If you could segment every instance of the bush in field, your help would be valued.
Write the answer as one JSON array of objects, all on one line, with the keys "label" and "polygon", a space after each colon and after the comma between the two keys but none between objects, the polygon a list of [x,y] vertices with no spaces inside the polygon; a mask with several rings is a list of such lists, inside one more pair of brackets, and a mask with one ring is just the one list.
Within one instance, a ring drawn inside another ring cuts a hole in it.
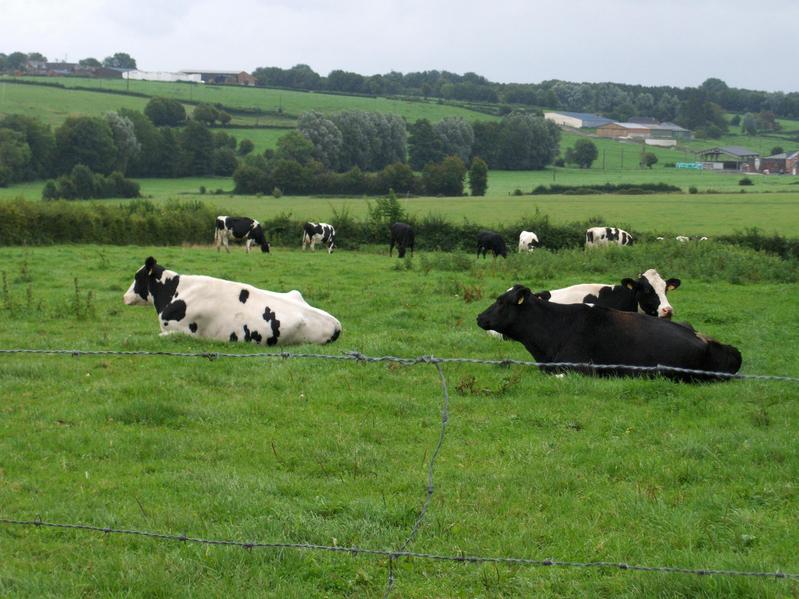
[{"label": "bush in field", "polygon": [[564,158],[565,162],[578,165],[581,168],[591,168],[591,166],[598,156],[598,151],[596,145],[591,141],[587,139],[578,139],[575,143],[574,147],[567,149]]},{"label": "bush in field", "polygon": [[743,177],[738,182],[739,186],[750,186],[754,185],[754,184],[751,178],[747,177]]},{"label": "bush in field", "polygon": [[84,165],[76,165],[69,175],[62,175],[55,181],[47,181],[42,192],[42,200],[49,200],[63,199],[67,200],[113,198],[135,198],[140,196],[140,185],[134,181],[125,178],[122,173],[116,171],[107,176],[98,173],[94,173]]},{"label": "bush in field", "polygon": [[159,97],[154,97],[145,105],[144,113],[151,121],[155,126],[178,126],[182,124],[186,121],[186,114],[185,109],[181,103],[174,99]]},{"label": "bush in field", "polygon": [[245,156],[251,153],[254,149],[254,143],[249,139],[243,139],[239,142],[238,151],[239,156]]},{"label": "bush in field", "polygon": [[658,162],[658,157],[654,153],[650,152],[644,152],[641,156],[640,162],[640,166],[643,167],[652,168],[652,166]]},{"label": "bush in field", "polygon": [[422,180],[425,191],[428,195],[459,196],[463,195],[464,183],[464,179],[466,172],[466,168],[462,160],[457,156],[449,156],[440,163],[430,163],[423,169]]},{"label": "bush in field", "polygon": [[470,195],[475,196],[484,196],[488,187],[488,168],[485,162],[478,157],[475,157],[472,162],[471,166],[468,173],[468,179],[470,191]]}]

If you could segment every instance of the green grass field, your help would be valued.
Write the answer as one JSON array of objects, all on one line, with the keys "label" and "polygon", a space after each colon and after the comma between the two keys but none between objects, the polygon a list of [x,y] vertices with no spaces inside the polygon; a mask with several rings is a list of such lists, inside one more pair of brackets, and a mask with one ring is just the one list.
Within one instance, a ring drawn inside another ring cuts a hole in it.
[{"label": "green grass field", "polygon": [[[187,360],[165,358],[1,356],[0,361],[0,516],[115,526],[216,538],[393,548],[407,537],[424,497],[427,463],[440,433],[441,388],[433,366],[369,365],[329,361]],[[436,465],[435,494],[412,551],[750,570],[796,572],[796,506],[799,468],[794,449],[799,387],[785,383],[738,382],[692,386],[657,380],[600,380],[571,375],[561,380],[518,367],[445,365],[451,398],[446,438]],[[0,347],[197,351],[259,351],[255,347],[160,336],[153,309],[124,306],[120,298],[147,254],[177,271],[232,278],[275,290],[301,289],[309,303],[334,313],[344,326],[335,345],[298,347],[296,351],[340,352],[353,349],[372,354],[530,358],[520,345],[491,338],[475,326],[474,316],[514,281],[545,289],[585,280],[615,280],[651,266],[684,282],[670,297],[679,319],[742,350],[745,373],[798,374],[799,338],[797,331],[797,270],[778,260],[710,243],[702,246],[639,246],[608,252],[517,255],[496,263],[458,254],[419,254],[407,263],[373,252],[306,253],[277,248],[272,255],[218,254],[210,248],[74,247],[0,249],[6,284],[0,302]],[[327,553],[238,549],[158,542],[140,538],[0,526],[0,596],[67,596],[382,596],[386,578],[386,560]],[[637,573],[614,570],[494,566],[398,561],[394,596],[786,597],[797,591],[795,583],[774,580]]]}]

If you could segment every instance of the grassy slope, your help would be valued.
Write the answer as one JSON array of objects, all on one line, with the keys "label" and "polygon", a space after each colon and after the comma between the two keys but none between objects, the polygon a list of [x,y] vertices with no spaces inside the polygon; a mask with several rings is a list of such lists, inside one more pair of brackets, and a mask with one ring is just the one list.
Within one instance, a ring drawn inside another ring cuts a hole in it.
[{"label": "grassy slope", "polygon": [[[441,395],[435,369],[327,362],[180,361],[163,358],[28,358],[0,357],[0,502],[2,515],[169,531],[201,536],[393,548],[408,534],[424,493],[425,465],[439,433]],[[449,428],[436,471],[436,494],[413,550],[794,572],[798,465],[794,450],[799,388],[782,384],[746,383],[688,386],[658,381],[555,379],[526,370],[446,365],[451,397]],[[684,281],[672,298],[679,317],[743,350],[746,372],[795,372],[799,347],[796,327],[795,286],[777,282],[782,269],[771,259],[762,284],[732,285],[700,267],[711,247],[657,249],[658,263],[648,263],[656,253],[641,245],[628,252],[519,256],[497,263],[447,255],[417,256],[411,271],[382,256],[338,252],[332,256],[280,250],[269,256],[219,255],[209,249],[84,247],[0,250],[14,300],[24,307],[29,283],[35,308],[0,309],[0,346],[212,351],[232,348],[185,338],[160,338],[152,309],[122,306],[121,295],[144,256],[151,253],[179,271],[235,278],[273,289],[300,288],[308,301],[339,316],[345,331],[330,353],[356,348],[366,353],[529,358],[518,344],[496,342],[474,326],[474,315],[512,282],[523,281],[540,288],[589,279],[613,280],[649,264]],[[142,595],[216,596],[258,589],[258,594],[281,597],[382,595],[386,563],[341,555],[195,547],[129,538],[0,527],[0,594],[17,596]],[[788,583],[753,579],[672,576],[597,570],[516,568],[411,562],[399,564],[396,596],[628,596],[779,597],[788,593]],[[74,279],[94,293],[94,316],[77,320],[73,311]],[[484,298],[472,304],[462,300],[465,286]],[[761,263],[749,260],[743,274],[749,278]]]}]

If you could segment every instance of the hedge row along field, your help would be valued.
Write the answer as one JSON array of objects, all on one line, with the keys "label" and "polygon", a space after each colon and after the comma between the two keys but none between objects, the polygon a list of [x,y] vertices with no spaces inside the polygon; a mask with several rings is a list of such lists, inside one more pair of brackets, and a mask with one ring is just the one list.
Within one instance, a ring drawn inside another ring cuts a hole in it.
[{"label": "hedge row along field", "polygon": [[[0,245],[46,245],[64,243],[92,243],[118,245],[160,245],[207,244],[213,242],[214,218],[229,211],[199,201],[168,201],[160,203],[138,200],[120,204],[57,202],[33,202],[22,200],[0,202]],[[421,250],[474,250],[477,233],[486,226],[465,220],[457,224],[439,215],[429,214],[420,218],[406,215],[399,204],[390,200],[378,200],[368,204],[367,218],[360,220],[354,218],[346,208],[335,210],[331,222],[337,229],[337,244],[344,249],[356,249],[359,245],[388,244],[388,224],[396,220],[408,220],[417,230],[417,248]],[[606,224],[602,218],[595,217],[585,221],[560,224],[552,223],[546,215],[536,213],[515,223],[494,227],[514,250],[520,230],[535,230],[547,250],[575,249],[583,247],[585,228]],[[714,241],[768,252],[786,258],[799,258],[799,239],[791,239],[778,235],[766,235],[755,228],[744,232],[714,237]],[[300,238],[303,221],[293,220],[288,212],[261,221],[270,241],[278,245],[295,245]],[[640,241],[654,241],[656,234],[638,231],[621,225]],[[656,252],[672,244],[670,240],[657,247]]]}]

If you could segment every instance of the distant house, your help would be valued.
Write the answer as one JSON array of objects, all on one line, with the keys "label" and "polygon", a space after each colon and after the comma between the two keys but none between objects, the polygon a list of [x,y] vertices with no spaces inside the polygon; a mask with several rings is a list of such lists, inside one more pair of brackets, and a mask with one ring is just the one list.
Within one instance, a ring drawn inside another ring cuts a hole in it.
[{"label": "distant house", "polygon": [[255,86],[255,79],[248,73],[244,71],[226,71],[204,70],[197,70],[185,69],[180,72],[190,75],[199,75],[203,83],[214,84],[236,85]]},{"label": "distant house", "polygon": [[795,175],[799,174],[799,151],[789,153],[782,153],[773,155],[756,160],[755,165],[757,170],[768,173],[789,174]]},{"label": "distant house", "polygon": [[655,117],[647,116],[635,116],[628,119],[627,122],[640,124],[651,125],[657,124],[660,122]]},{"label": "distant house", "polygon": [[596,128],[614,122],[610,119],[589,113],[565,112],[544,112],[545,119],[551,121],[560,126],[565,126],[575,128]]},{"label": "distant house", "polygon": [[744,147],[738,146],[728,146],[724,147],[716,147],[703,150],[697,153],[698,158],[704,163],[705,170],[714,170],[741,171],[750,172],[756,170],[755,164],[759,157],[759,153]]}]

